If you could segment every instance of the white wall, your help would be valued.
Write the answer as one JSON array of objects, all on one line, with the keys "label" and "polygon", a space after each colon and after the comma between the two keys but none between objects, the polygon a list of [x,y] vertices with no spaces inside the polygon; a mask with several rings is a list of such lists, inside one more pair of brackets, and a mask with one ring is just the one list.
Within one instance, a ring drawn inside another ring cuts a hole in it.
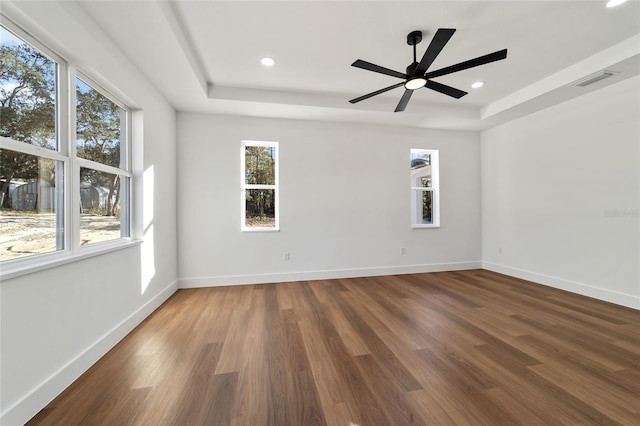
[{"label": "white wall", "polygon": [[635,77],[481,133],[483,261],[486,268],[631,307],[640,308],[640,155],[640,79]]},{"label": "white wall", "polygon": [[[178,194],[179,238],[178,260],[180,283],[183,287],[264,282],[470,268],[480,266],[479,134],[475,133],[273,119],[244,118],[190,113],[178,113],[178,151],[179,190]],[[260,233],[240,233],[240,145],[242,139],[280,142],[280,232]],[[441,166],[441,229],[410,229],[410,166],[409,153],[411,148],[439,149]],[[283,260],[284,251],[291,252],[290,261]],[[401,247],[406,247],[406,255],[400,255]]]},{"label": "white wall", "polygon": [[144,244],[0,282],[1,306],[0,423],[4,425],[22,424],[34,415],[145,317],[177,288],[175,180],[176,130],[175,112],[130,62],[126,60],[86,17],[76,5],[70,2],[50,3],[21,2],[15,4],[3,3],[3,10],[61,54],[76,61],[91,75],[115,86],[142,110],[144,128],[136,129],[144,139],[144,164],[139,165],[144,173],[144,195],[138,186],[136,192],[144,202]]}]

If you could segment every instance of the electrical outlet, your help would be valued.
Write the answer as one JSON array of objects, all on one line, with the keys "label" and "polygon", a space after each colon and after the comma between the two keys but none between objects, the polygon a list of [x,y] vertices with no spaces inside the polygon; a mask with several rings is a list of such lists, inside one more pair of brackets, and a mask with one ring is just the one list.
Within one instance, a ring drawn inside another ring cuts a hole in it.
[{"label": "electrical outlet", "polygon": [[288,252],[284,252],[283,256],[283,260],[290,260],[290,253]]},{"label": "electrical outlet", "polygon": [[400,252],[401,255],[405,255],[406,253],[406,249],[405,247],[401,247]]}]

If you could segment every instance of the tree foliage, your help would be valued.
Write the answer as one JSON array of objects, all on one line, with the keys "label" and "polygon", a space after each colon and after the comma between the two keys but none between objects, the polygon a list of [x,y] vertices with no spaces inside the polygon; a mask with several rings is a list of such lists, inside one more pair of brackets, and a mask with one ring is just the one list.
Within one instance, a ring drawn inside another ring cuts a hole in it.
[{"label": "tree foliage", "polygon": [[0,122],[0,135],[44,147],[55,148],[54,138],[55,134],[55,63],[27,44],[20,44],[15,46],[0,46]]},{"label": "tree foliage", "polygon": [[[245,183],[255,185],[275,185],[275,170],[274,147],[248,146],[245,149]],[[275,191],[272,189],[248,189],[246,192],[246,207],[247,217],[275,217]]]},{"label": "tree foliage", "polygon": [[[78,156],[86,159],[116,167],[120,167],[120,154],[121,108],[97,91],[81,83],[77,87],[76,124],[77,128],[76,137],[76,147]],[[100,172],[86,168],[81,168],[81,181],[90,183],[95,186],[103,186],[109,188],[105,209],[105,214],[109,216],[115,216],[117,212],[120,194],[120,180],[118,175]],[[83,90],[81,86],[88,88]]]},{"label": "tree foliage", "polygon": [[[56,136],[56,63],[26,43],[0,45],[0,136],[50,149],[57,149]],[[79,82],[77,90],[76,123],[77,156],[116,167],[120,166],[120,127],[121,108],[86,84]],[[53,184],[53,170],[43,170],[42,161],[36,156],[3,149],[0,154],[0,207],[11,208],[9,193],[11,181],[49,180]],[[81,168],[81,181],[109,188],[106,210],[106,215],[116,215],[119,200],[120,182],[118,175],[98,172],[87,168]]]},{"label": "tree foliage", "polygon": [[[0,46],[0,136],[47,148],[55,148],[55,63],[27,44],[19,44],[12,46]],[[9,190],[12,179],[17,178],[25,180],[38,178],[39,162],[36,157],[3,149],[0,158],[0,206],[9,207]]]},{"label": "tree foliage", "polygon": [[81,90],[78,85],[76,111],[77,129],[76,136],[78,156],[100,163],[118,167],[120,163],[120,121],[121,111],[120,107],[94,89]]}]

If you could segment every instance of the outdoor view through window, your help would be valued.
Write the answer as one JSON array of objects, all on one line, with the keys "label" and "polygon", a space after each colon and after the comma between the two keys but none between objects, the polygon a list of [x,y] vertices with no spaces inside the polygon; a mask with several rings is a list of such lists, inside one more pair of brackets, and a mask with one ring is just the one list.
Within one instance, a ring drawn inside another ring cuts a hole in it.
[{"label": "outdoor view through window", "polygon": [[82,80],[76,79],[76,150],[78,157],[88,160],[87,167],[80,167],[80,203],[81,207],[80,232],[80,240],[82,244],[119,238],[121,234],[120,206],[121,192],[121,178],[120,174],[97,170],[101,165],[117,168],[123,167],[124,159],[121,152],[120,141],[122,133],[121,119],[125,117],[125,111]]},{"label": "outdoor view through window", "polygon": [[411,200],[412,226],[417,227],[430,227],[439,225],[438,198],[438,151],[434,150],[412,149],[410,154],[411,164]]},{"label": "outdoor view through window", "polygon": [[[71,234],[81,237],[72,244],[77,246],[121,237],[128,232],[128,227],[121,224],[120,210],[122,181],[128,182],[129,173],[122,160],[121,145],[122,124],[126,111],[81,80],[76,79],[76,116],[71,117],[69,103],[58,95],[70,72],[65,62],[42,46],[37,48],[17,36],[18,32],[0,25],[0,262],[63,250]],[[69,128],[76,128],[77,160],[73,166],[73,151],[68,133]],[[71,214],[71,202],[80,213],[80,217]],[[68,187],[81,193],[68,194]]]},{"label": "outdoor view through window", "polygon": [[57,94],[57,78],[58,66],[55,62],[5,29],[0,27],[0,136],[25,147],[19,151],[4,143],[0,152],[0,260],[4,260],[63,249],[64,239],[61,205],[55,189],[64,185],[63,163],[36,153],[32,147],[45,148],[55,154],[58,149],[56,126]]},{"label": "outdoor view through window", "polygon": [[277,142],[252,142],[246,141],[242,144],[244,148],[243,163],[243,190],[244,194],[243,213],[243,229],[247,230],[272,229],[278,229],[278,205],[277,182],[278,178],[277,159]]}]

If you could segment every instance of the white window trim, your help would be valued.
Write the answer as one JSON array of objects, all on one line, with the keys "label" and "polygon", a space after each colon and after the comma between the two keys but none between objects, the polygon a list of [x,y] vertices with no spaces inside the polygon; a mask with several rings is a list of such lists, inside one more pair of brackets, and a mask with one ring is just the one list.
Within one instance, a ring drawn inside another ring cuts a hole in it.
[{"label": "white window trim", "polygon": [[[413,223],[413,219],[411,218],[411,229],[440,228],[440,201],[439,197],[440,193],[439,186],[439,151],[432,149],[424,149],[416,148],[409,151],[420,151],[430,155],[431,176],[431,187],[427,188],[413,186],[413,182],[410,175],[410,196],[412,196],[414,191],[428,192],[432,192],[432,224],[419,224]],[[415,214],[410,200],[411,215]]]},{"label": "white window trim", "polygon": [[[133,130],[137,120],[141,120],[142,116],[121,101],[127,96],[114,95],[115,91],[108,89],[108,84],[102,84],[87,74],[79,70],[70,62],[46,45],[56,45],[55,39],[41,41],[4,13],[0,14],[2,25],[56,63],[58,72],[56,84],[57,90],[56,126],[58,149],[54,150],[32,145],[0,136],[0,148],[19,152],[62,162],[64,170],[64,249],[4,261],[0,261],[0,282],[92,257],[136,246],[142,243],[140,226],[142,212],[138,200],[133,200],[132,195],[139,186],[137,168],[139,164],[134,159],[142,152],[141,140],[135,139]],[[76,157],[75,129],[71,128],[75,120],[75,105],[76,101],[75,86],[76,78],[79,78],[127,112],[123,123],[126,146],[121,151],[123,169]],[[100,171],[119,175],[130,180],[129,188],[121,194],[121,208],[127,211],[128,223],[124,225],[129,236],[82,246],[79,239],[80,227],[80,212],[74,207],[79,204],[79,175],[80,167],[87,167]]]},{"label": "white window trim", "polygon": [[[241,155],[241,217],[241,232],[280,232],[279,212],[279,142],[265,141],[243,140],[241,143],[241,147],[240,151]],[[245,156],[245,148],[248,146],[275,147],[275,185],[251,184],[246,184],[245,171],[246,173]],[[274,189],[275,194],[274,198],[275,208],[275,223],[274,227],[246,227],[246,202],[245,195],[247,189]]]}]

